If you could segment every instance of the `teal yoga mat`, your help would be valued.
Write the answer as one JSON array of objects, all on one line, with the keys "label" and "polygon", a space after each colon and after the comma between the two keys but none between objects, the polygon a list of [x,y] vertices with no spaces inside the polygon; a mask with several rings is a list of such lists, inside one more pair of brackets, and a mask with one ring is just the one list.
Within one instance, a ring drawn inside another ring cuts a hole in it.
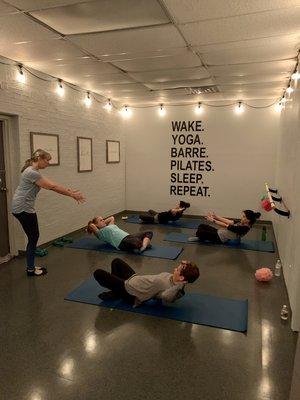
[{"label": "teal yoga mat", "polygon": [[166,306],[161,304],[159,300],[152,300],[148,301],[141,306],[135,308],[121,300],[115,300],[103,301],[98,298],[98,294],[107,290],[101,287],[92,276],[65,297],[66,300],[95,305],[103,307],[142,314],[160,318],[164,318],[201,325],[205,325],[234,331],[243,332],[247,331],[248,311],[248,300],[239,300],[222,298],[200,293],[191,293],[187,294],[174,303]]},{"label": "teal yoga mat", "polygon": [[[103,243],[96,238],[86,237],[82,238],[67,246],[67,247],[72,248],[78,249],[93,250],[101,252],[106,252],[122,254],[126,254],[126,252],[119,250],[108,244]],[[130,252],[130,254],[134,254],[140,256],[159,258],[166,259],[172,259],[172,260],[176,259],[183,250],[183,247],[169,247],[154,245],[152,245],[152,248],[148,249],[141,253],[137,252]]]},{"label": "teal yoga mat", "polygon": [[250,250],[264,252],[275,252],[275,248],[273,242],[269,241],[244,240],[239,241],[230,240],[229,242],[221,244],[222,243],[214,243],[206,241],[207,242],[193,241],[188,241],[188,239],[192,235],[184,233],[171,232],[165,235],[164,241],[183,243],[200,245],[215,246],[221,246],[227,248],[233,248],[246,250]]}]

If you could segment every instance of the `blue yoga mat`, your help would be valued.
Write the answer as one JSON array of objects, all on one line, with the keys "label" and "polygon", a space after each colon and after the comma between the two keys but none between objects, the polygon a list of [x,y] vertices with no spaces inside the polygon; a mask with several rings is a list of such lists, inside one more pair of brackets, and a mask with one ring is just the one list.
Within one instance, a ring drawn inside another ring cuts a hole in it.
[{"label": "blue yoga mat", "polygon": [[164,241],[166,241],[182,243],[195,244],[213,246],[220,246],[228,248],[233,248],[240,249],[257,251],[264,252],[274,252],[275,250],[273,242],[269,241],[242,240],[241,242],[231,240],[226,243],[222,244],[209,242],[201,242],[199,241],[195,242],[191,242],[187,240],[191,235],[184,233],[171,232],[165,235]]},{"label": "blue yoga mat", "polygon": [[[197,229],[202,220],[198,219],[189,219],[185,218],[187,219],[180,219],[176,221],[169,222],[163,225],[174,227],[186,228],[191,229]],[[129,215],[125,222],[137,224],[142,224],[144,223],[140,220],[138,215]],[[149,225],[147,224],[145,223],[145,225]]]},{"label": "blue yoga mat", "polygon": [[185,296],[170,305],[166,306],[162,305],[160,301],[156,300],[152,300],[148,301],[141,306],[135,308],[121,300],[115,300],[103,301],[98,298],[98,294],[107,290],[101,287],[92,276],[68,295],[65,299],[72,301],[96,305],[112,309],[116,309],[163,318],[171,319],[186,322],[202,325],[206,325],[236,331],[243,332],[247,331],[248,309],[248,300],[240,300],[228,299],[197,293],[186,294]]},{"label": "blue yoga mat", "polygon": [[[67,247],[79,249],[92,250],[104,252],[117,253],[122,254],[126,254],[126,252],[116,249],[112,246],[104,243],[98,240],[97,238],[84,237],[67,246]],[[183,247],[165,247],[156,245],[152,245],[152,249],[148,249],[141,253],[137,252],[133,252],[129,254],[135,254],[141,256],[158,258],[167,259],[176,259],[183,250]]]}]

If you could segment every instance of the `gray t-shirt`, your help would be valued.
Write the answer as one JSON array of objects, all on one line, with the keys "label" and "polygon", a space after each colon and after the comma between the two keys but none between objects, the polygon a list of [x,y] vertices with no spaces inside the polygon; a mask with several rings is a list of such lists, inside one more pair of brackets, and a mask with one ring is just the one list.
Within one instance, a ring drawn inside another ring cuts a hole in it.
[{"label": "gray t-shirt", "polygon": [[153,275],[132,275],[129,279],[125,281],[125,288],[128,293],[136,297],[135,305],[139,304],[154,297],[161,299],[166,302],[173,302],[184,295],[184,290],[183,292],[184,284],[174,284],[171,273],[164,272],[159,274]]},{"label": "gray t-shirt", "polygon": [[35,213],[35,209],[34,206],[36,197],[41,188],[34,183],[42,177],[41,173],[34,169],[30,166],[31,167],[26,168],[21,175],[20,183],[15,192],[12,202],[12,213],[17,214],[23,212],[31,213]]}]

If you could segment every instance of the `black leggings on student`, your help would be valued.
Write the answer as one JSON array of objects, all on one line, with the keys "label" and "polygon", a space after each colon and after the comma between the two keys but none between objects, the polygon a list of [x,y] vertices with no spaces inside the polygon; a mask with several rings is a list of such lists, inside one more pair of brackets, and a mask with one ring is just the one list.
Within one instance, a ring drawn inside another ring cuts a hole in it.
[{"label": "black leggings on student", "polygon": [[218,234],[218,229],[215,228],[207,224],[200,224],[198,227],[196,234],[200,241],[205,242],[203,241],[208,241],[216,243],[222,243]]},{"label": "black leggings on student", "polygon": [[135,297],[131,295],[126,291],[124,282],[136,273],[128,264],[121,259],[115,258],[111,264],[111,273],[108,272],[102,269],[97,269],[94,273],[94,278],[96,279],[100,286],[104,287],[112,291],[118,297],[123,298],[127,303],[134,304]]},{"label": "black leggings on student", "polygon": [[37,217],[36,213],[21,212],[12,214],[18,219],[21,224],[24,231],[28,239],[28,241],[26,249],[27,269],[35,269],[35,252],[37,244],[39,237],[39,230]]},{"label": "black leggings on student", "polygon": [[161,224],[166,224],[170,221],[177,221],[183,215],[183,211],[178,211],[174,216],[170,210],[164,212],[158,213],[155,215],[149,213],[144,215],[140,215],[139,218],[143,221],[141,222],[148,223],[152,224],[156,222],[157,222]]},{"label": "black leggings on student", "polygon": [[150,239],[151,240],[153,236],[153,232],[151,231],[145,231],[147,232],[142,232],[134,234],[130,234],[124,238],[121,242],[119,246],[119,249],[125,251],[131,251],[142,248],[144,238],[146,237]]}]

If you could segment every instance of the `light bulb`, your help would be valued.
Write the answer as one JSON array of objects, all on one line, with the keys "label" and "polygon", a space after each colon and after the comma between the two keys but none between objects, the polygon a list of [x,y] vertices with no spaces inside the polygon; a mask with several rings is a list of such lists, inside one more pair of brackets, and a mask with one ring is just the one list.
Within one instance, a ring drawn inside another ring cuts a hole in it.
[{"label": "light bulb", "polygon": [[113,107],[110,99],[108,99],[108,101],[104,106],[103,108],[107,110],[109,113],[112,109],[112,107]]},{"label": "light bulb", "polygon": [[121,111],[121,116],[122,114],[123,118],[127,119],[131,117],[132,113],[131,109],[129,109],[127,105],[124,105],[124,106]]},{"label": "light bulb", "polygon": [[299,71],[296,71],[292,74],[291,78],[294,80],[296,80],[300,79],[300,75]]},{"label": "light bulb", "polygon": [[199,115],[203,113],[203,108],[201,102],[199,102],[197,106],[195,108],[195,113]]},{"label": "light bulb", "polygon": [[281,102],[279,102],[275,104],[275,111],[277,112],[281,112],[281,111],[283,107]]},{"label": "light bulb", "polygon": [[64,92],[65,92],[64,88],[62,84],[62,80],[58,80],[58,85],[56,91],[59,96],[62,97],[64,96]]},{"label": "light bulb", "polygon": [[86,106],[86,107],[90,107],[92,103],[92,98],[91,100],[90,94],[88,91],[84,100],[84,102]]},{"label": "light bulb", "polygon": [[281,100],[281,103],[285,103],[287,100],[284,95]]},{"label": "light bulb", "polygon": [[160,116],[163,117],[166,113],[166,111],[163,105],[164,104],[161,104],[158,111]]},{"label": "light bulb", "polygon": [[242,103],[243,102],[239,102],[237,106],[236,104],[235,111],[237,114],[240,114],[244,112],[244,107]]},{"label": "light bulb", "polygon": [[290,95],[294,90],[291,86],[288,86],[287,90],[286,88],[286,92]]},{"label": "light bulb", "polygon": [[22,65],[18,65],[18,69],[17,78],[18,82],[23,83],[25,83],[26,79],[23,69]]}]

